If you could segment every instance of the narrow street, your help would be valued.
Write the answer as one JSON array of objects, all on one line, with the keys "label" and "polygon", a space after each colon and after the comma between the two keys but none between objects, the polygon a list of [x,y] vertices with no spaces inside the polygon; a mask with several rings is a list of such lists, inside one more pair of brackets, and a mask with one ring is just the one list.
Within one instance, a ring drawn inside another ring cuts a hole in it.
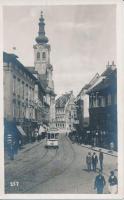
[{"label": "narrow street", "polygon": [[[97,173],[93,172],[88,173],[86,169],[86,165],[85,161],[86,155],[89,151],[88,149],[77,144],[72,144],[68,137],[64,135],[60,135],[59,142],[59,150],[53,149],[44,149],[45,143],[45,139],[35,145],[31,148],[24,151],[20,153],[14,161],[10,161],[6,162],[5,167],[5,193],[42,193],[46,194],[51,193],[78,193],[92,194],[97,192],[94,189],[94,180]],[[104,173],[106,181],[107,182],[109,173],[111,169],[116,169],[117,163],[117,158],[113,157],[114,156],[104,154]],[[104,192],[104,193],[108,193],[108,188],[107,183]],[[98,165],[99,168],[99,162]]]}]

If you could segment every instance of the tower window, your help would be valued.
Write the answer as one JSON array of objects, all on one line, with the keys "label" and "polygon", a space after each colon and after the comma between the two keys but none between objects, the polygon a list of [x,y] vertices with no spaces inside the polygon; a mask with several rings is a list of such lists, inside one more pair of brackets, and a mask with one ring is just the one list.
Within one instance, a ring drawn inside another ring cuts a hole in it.
[{"label": "tower window", "polygon": [[37,52],[37,60],[40,60],[40,52]]},{"label": "tower window", "polygon": [[46,58],[46,54],[47,53],[43,52],[42,57],[44,60]]}]

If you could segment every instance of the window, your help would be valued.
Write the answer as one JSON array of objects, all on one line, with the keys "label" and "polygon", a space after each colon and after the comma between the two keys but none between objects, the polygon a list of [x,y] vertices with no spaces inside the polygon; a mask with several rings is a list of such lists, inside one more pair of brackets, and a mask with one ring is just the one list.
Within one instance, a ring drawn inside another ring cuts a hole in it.
[{"label": "window", "polygon": [[37,52],[37,60],[40,60],[40,52]]},{"label": "window", "polygon": [[59,134],[57,132],[55,135],[55,139],[58,139]]},{"label": "window", "polygon": [[24,87],[24,82],[22,82],[22,96],[24,100],[24,90],[25,92]]},{"label": "window", "polygon": [[42,54],[42,58],[45,59],[46,57],[46,53],[44,51]]},{"label": "window", "polygon": [[15,118],[16,114],[15,112],[16,110],[15,106],[16,108],[16,101],[13,100],[13,118]]},{"label": "window", "polygon": [[26,99],[28,99],[28,84],[26,84]]},{"label": "window", "polygon": [[48,139],[50,139],[50,133],[48,133]]},{"label": "window", "polygon": [[104,107],[105,107],[105,97],[103,95],[101,98],[101,106]]},{"label": "window", "polygon": [[98,99],[98,107],[101,107],[101,96],[99,96]]},{"label": "window", "polygon": [[111,94],[109,94],[108,97],[108,105],[111,105]]},{"label": "window", "polygon": [[16,89],[16,78],[17,77],[13,76],[13,93],[17,92],[15,91]]},{"label": "window", "polygon": [[51,139],[54,139],[54,134],[51,134]]},{"label": "window", "polygon": [[30,101],[31,99],[31,87],[29,87],[29,93],[28,91],[29,99]]},{"label": "window", "polygon": [[20,102],[18,102],[18,118],[20,118]]},{"label": "window", "polygon": [[17,82],[17,95],[20,95],[20,79],[18,77]]}]

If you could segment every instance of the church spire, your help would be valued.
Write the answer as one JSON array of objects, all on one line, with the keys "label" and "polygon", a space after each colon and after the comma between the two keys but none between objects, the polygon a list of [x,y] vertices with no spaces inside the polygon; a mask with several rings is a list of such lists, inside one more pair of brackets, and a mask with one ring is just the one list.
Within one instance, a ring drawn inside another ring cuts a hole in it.
[{"label": "church spire", "polygon": [[41,10],[41,15],[39,21],[39,28],[38,37],[35,38],[37,39],[35,39],[38,44],[48,43],[48,39],[45,35],[45,28],[44,30],[45,25],[43,16],[43,12]]}]

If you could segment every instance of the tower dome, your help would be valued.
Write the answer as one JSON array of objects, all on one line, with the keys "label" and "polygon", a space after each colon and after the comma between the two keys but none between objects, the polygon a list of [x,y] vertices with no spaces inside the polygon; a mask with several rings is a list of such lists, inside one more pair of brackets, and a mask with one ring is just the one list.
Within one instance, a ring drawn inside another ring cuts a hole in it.
[{"label": "tower dome", "polygon": [[39,44],[48,43],[48,39],[45,35],[45,27],[44,29],[45,25],[45,24],[43,16],[43,12],[41,10],[41,15],[39,21],[39,30],[38,35],[35,40],[37,40],[35,41]]}]

